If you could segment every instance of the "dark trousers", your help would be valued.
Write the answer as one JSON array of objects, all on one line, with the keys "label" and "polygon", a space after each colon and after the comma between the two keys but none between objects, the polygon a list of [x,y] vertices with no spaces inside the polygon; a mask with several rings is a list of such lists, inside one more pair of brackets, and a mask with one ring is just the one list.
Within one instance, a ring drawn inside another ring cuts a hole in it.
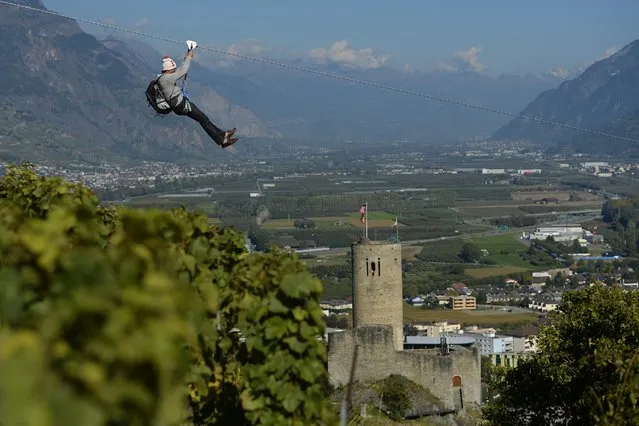
[{"label": "dark trousers", "polygon": [[208,135],[219,145],[223,143],[225,132],[220,129],[214,124],[210,120],[196,105],[186,98],[183,98],[182,102],[172,109],[178,115],[185,115],[198,122]]}]

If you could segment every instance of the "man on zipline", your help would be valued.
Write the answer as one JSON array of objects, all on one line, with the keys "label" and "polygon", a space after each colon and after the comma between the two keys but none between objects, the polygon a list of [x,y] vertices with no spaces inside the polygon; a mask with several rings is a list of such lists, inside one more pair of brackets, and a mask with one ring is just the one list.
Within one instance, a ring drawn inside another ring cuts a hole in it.
[{"label": "man on zipline", "polygon": [[210,121],[210,120],[199,108],[188,99],[186,94],[178,86],[177,81],[186,76],[189,70],[191,61],[194,55],[194,49],[189,49],[179,69],[173,59],[165,55],[163,61],[162,74],[159,78],[157,83],[164,97],[172,108],[173,112],[178,115],[185,115],[198,122],[206,132],[217,144],[223,148],[233,145],[239,139],[231,137],[236,131],[236,127],[228,131],[223,131]]}]

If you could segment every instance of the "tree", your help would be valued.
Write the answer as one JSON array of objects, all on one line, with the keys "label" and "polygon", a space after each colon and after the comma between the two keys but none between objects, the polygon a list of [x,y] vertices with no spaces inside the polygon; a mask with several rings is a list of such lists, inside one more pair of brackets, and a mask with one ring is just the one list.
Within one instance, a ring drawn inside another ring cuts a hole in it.
[{"label": "tree", "polygon": [[294,225],[296,228],[305,229],[313,229],[315,228],[315,224],[313,220],[309,219],[298,219],[294,220]]},{"label": "tree", "polygon": [[462,275],[466,272],[465,271],[464,265],[458,264],[454,264],[449,266],[449,273],[453,275]]},{"label": "tree", "polygon": [[486,406],[484,414],[491,425],[536,425],[551,424],[561,418],[561,424],[575,425],[594,424],[624,424],[614,422],[614,417],[639,420],[639,410],[635,402],[639,396],[639,368],[635,359],[639,340],[639,294],[625,292],[621,289],[595,286],[579,291],[572,291],[565,293],[561,310],[552,314],[552,325],[543,329],[539,339],[539,352],[530,359],[519,364],[517,368],[510,369],[496,385],[496,391],[501,396]]},{"label": "tree", "polygon": [[482,401],[486,402],[490,401],[497,396],[497,392],[495,390],[496,385],[503,376],[507,368],[502,366],[497,366],[490,361],[489,357],[485,356],[481,356],[481,369],[482,397]]},{"label": "tree", "polygon": [[461,260],[468,263],[473,263],[478,261],[481,257],[481,252],[474,243],[470,242],[466,242],[462,247],[458,255]]},{"label": "tree", "polygon": [[325,345],[316,338],[325,332],[319,302],[323,287],[292,253],[278,252],[247,254],[241,233],[209,225],[206,216],[179,209],[168,211],[102,207],[90,189],[61,179],[38,176],[31,166],[11,167],[0,180],[0,384],[0,425],[77,425],[98,426],[119,424],[140,425],[202,425],[223,424],[246,425],[286,424],[297,425],[330,423],[335,419],[325,394],[327,352]]},{"label": "tree", "polygon": [[391,375],[383,381],[377,394],[382,398],[383,396],[383,404],[386,408],[391,419],[398,421],[402,419],[407,411],[410,407],[411,403],[408,392],[406,388],[406,379],[401,376],[395,375]]},{"label": "tree", "polygon": [[531,302],[531,299],[527,296],[525,296],[518,304],[517,302],[517,306],[525,308],[528,308]]}]

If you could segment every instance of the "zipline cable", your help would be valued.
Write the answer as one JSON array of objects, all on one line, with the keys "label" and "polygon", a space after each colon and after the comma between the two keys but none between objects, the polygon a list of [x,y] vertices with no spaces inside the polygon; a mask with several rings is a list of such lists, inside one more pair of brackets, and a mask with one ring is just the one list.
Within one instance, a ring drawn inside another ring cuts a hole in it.
[{"label": "zipline cable", "polygon": [[[455,100],[444,98],[367,81],[325,72],[282,63],[266,58],[259,58],[213,48],[198,45],[198,49],[280,67],[313,74],[320,76],[378,88],[393,92],[429,99],[464,107],[537,122],[554,126],[627,141],[639,143],[639,140],[633,139],[611,134],[555,122],[531,116],[523,115]],[[0,4],[17,7],[23,9],[98,26],[170,43],[181,45],[185,43],[178,40],[100,22],[71,16],[52,11],[15,3],[4,0],[0,0]]]}]

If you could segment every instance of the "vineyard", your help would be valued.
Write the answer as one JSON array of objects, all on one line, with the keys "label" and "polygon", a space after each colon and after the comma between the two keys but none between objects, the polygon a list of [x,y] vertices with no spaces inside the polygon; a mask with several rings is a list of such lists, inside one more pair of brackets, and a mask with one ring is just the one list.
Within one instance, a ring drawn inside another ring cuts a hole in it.
[{"label": "vineyard", "polygon": [[417,259],[426,262],[444,262],[455,263],[462,262],[458,255],[461,250],[465,242],[461,239],[449,239],[427,244],[422,248],[421,252],[416,255]]},{"label": "vineyard", "polygon": [[285,425],[336,424],[336,416],[327,398],[326,346],[316,338],[325,332],[320,305],[321,283],[310,275],[303,263],[290,254],[280,252],[247,254],[241,233],[207,224],[207,217],[180,209],[167,211],[103,207],[88,188],[56,178],[39,177],[28,164],[20,168],[10,167],[0,181],[0,283],[0,422],[3,426],[130,425]]},{"label": "vineyard", "polygon": [[320,265],[309,267],[309,272],[310,272],[320,279],[332,279],[336,280],[343,279],[350,279],[352,275],[352,265],[348,263],[344,264]]}]

